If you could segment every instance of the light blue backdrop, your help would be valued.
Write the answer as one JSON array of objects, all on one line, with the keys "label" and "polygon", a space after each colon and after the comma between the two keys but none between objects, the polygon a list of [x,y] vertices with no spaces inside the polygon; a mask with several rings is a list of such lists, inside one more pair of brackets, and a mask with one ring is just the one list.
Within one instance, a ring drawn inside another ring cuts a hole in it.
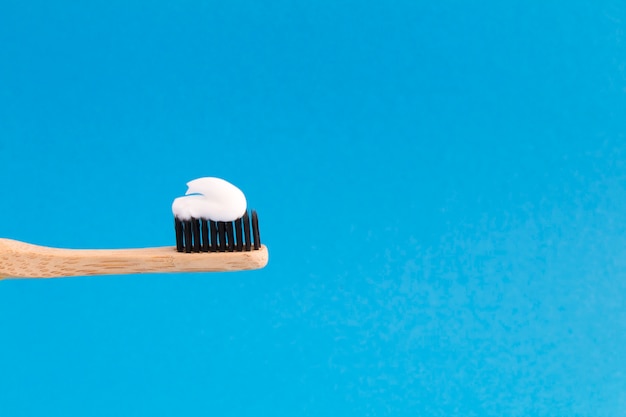
[{"label": "light blue backdrop", "polygon": [[17,416],[607,416],[625,415],[626,401],[626,4],[622,1],[503,2],[409,1],[206,1],[142,2],[132,1],[46,2],[3,0],[0,11],[0,236],[59,247],[136,247],[174,244],[170,202],[186,190],[186,181],[201,176],[222,176],[242,188],[260,216],[261,236],[270,249],[270,264],[263,271],[227,274],[151,275],[0,282],[0,416]]}]

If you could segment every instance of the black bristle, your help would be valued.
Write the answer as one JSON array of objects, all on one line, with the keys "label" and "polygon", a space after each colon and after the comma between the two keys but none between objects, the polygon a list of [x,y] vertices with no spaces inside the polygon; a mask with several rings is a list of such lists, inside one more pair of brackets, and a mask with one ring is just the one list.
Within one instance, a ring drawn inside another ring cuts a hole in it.
[{"label": "black bristle", "polygon": [[202,229],[201,233],[202,239],[202,251],[207,253],[208,249],[209,236],[208,227],[208,220],[202,220]]},{"label": "black bristle", "polygon": [[183,225],[184,225],[185,250],[186,253],[190,253],[192,248],[192,232],[191,221],[184,221]]},{"label": "black bristle", "polygon": [[200,236],[200,223],[199,219],[192,218],[192,222],[193,244],[193,252],[200,252],[201,237]]},{"label": "black bristle", "polygon": [[181,221],[177,218],[175,218],[175,224],[176,246],[176,250],[179,252],[183,252],[184,248],[183,239],[183,227]]},{"label": "black bristle", "polygon": [[216,252],[217,250],[217,234],[218,236],[217,226],[216,222],[211,220],[210,222],[209,220],[210,226],[210,242],[209,251],[212,252]]},{"label": "black bristle", "polygon": [[235,250],[239,252],[243,251],[242,250],[243,244],[242,246],[243,241],[242,230],[242,219],[240,218],[236,220],[235,221],[235,235],[236,233],[235,240]]},{"label": "black bristle", "polygon": [[252,228],[254,240],[254,249],[256,250],[260,249],[261,244],[260,240],[260,236],[258,222],[258,217],[257,212],[253,210],[252,213]]},{"label": "black bristle", "polygon": [[226,225],[227,243],[227,250],[230,252],[234,251],[235,246],[234,241],[234,235],[233,222],[226,222],[225,225]]},{"label": "black bristle", "polygon": [[226,248],[226,244],[225,239],[226,241],[225,227],[225,223],[220,221],[221,222],[217,222],[218,227],[219,251],[221,252],[225,252]]},{"label": "black bristle", "polygon": [[251,249],[250,226],[250,224],[248,212],[246,211],[244,214],[243,219],[244,233],[245,243],[244,250],[246,251],[250,251]]},{"label": "black bristle", "polygon": [[193,253],[202,252],[226,252],[260,250],[261,244],[258,216],[256,210],[245,211],[243,216],[231,222],[224,222],[201,219],[182,220],[175,217],[176,250],[180,252]]}]

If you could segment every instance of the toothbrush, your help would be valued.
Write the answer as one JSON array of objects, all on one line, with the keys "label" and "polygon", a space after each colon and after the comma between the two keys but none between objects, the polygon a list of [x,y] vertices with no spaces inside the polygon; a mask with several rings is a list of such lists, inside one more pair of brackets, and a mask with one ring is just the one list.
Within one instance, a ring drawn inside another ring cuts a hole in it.
[{"label": "toothbrush", "polygon": [[0,238],[0,278],[45,278],[79,276],[136,274],[141,273],[192,272],[220,272],[250,270],[262,268],[268,263],[268,251],[264,245],[260,245],[259,249],[248,252],[180,253],[176,251],[176,247],[162,247],[131,249],[63,249],[34,245],[19,241]]},{"label": "toothbrush", "polygon": [[267,247],[261,244],[258,223],[258,214],[254,211],[248,214],[245,198],[239,189],[224,180],[208,177],[189,182],[188,196],[175,199],[172,208],[175,219],[176,246],[129,249],[64,249],[40,246],[14,240],[0,238],[0,278],[46,278],[80,276],[181,272],[222,272],[260,269],[267,265],[269,256]]}]

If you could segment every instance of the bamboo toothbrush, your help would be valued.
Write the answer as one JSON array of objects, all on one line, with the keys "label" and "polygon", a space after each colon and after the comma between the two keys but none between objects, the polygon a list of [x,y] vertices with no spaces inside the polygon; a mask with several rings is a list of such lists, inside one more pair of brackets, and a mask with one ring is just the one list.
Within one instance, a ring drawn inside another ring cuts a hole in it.
[{"label": "bamboo toothbrush", "polygon": [[120,274],[183,272],[220,272],[250,270],[263,268],[268,262],[268,249],[262,244],[258,250],[247,252],[183,253],[177,252],[175,247],[161,247],[134,249],[63,249],[34,245],[14,240],[0,238],[0,278],[44,278]]},{"label": "bamboo toothbrush", "polygon": [[[220,272],[250,270],[263,268],[268,262],[269,253],[266,246],[261,244],[258,223],[258,214],[254,211],[248,214],[244,195],[231,184],[216,178],[204,178],[190,182],[189,196],[176,199],[174,205],[176,246],[132,249],[63,249],[34,245],[14,240],[0,238],[0,278],[43,278],[121,274],[182,272]],[[233,204],[232,189],[239,191],[244,199]],[[208,189],[201,190],[211,199],[198,193],[198,183]],[[242,206],[245,211],[241,217]]]}]

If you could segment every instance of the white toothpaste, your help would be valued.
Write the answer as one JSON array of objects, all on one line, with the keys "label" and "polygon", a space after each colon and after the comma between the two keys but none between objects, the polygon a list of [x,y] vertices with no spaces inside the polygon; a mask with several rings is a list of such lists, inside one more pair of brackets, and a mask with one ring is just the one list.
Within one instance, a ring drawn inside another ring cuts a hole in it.
[{"label": "white toothpaste", "polygon": [[187,183],[188,189],[185,197],[180,197],[175,199],[172,205],[172,211],[175,217],[181,220],[189,220],[193,218],[209,219],[209,220],[226,222],[233,221],[243,216],[247,208],[247,204],[245,196],[241,190],[232,184],[222,179],[214,177],[206,177],[193,180]]}]

